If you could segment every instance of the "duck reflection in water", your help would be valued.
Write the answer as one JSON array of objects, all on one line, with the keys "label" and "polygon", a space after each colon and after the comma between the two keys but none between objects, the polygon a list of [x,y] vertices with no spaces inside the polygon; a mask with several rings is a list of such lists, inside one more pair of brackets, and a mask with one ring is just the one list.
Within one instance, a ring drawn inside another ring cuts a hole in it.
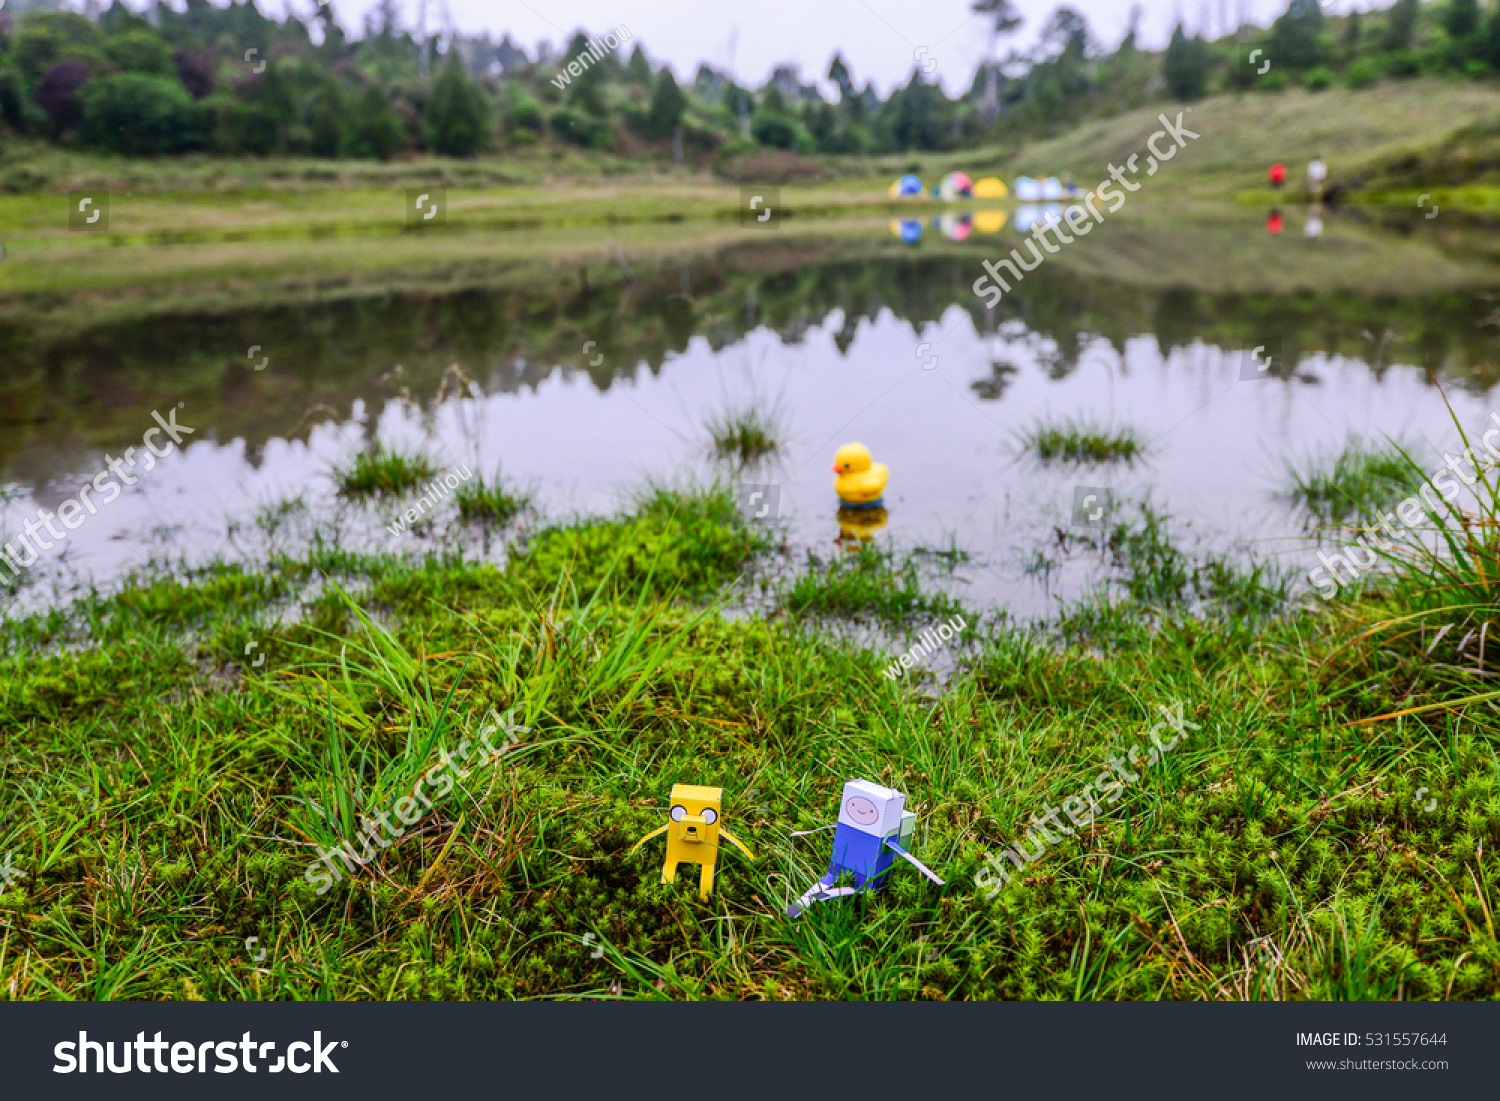
[{"label": "duck reflection in water", "polygon": [[841,507],[837,513],[840,532],[834,542],[847,551],[856,551],[872,540],[875,534],[887,525],[888,513],[884,507],[866,508],[849,508]]}]

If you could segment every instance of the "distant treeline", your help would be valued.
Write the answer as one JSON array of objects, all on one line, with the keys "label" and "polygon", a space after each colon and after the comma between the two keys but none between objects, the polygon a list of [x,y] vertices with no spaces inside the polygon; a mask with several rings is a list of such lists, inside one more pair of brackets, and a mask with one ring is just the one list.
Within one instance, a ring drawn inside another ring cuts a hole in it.
[{"label": "distant treeline", "polygon": [[1270,28],[1245,27],[1211,38],[1176,29],[1164,53],[1136,49],[1139,9],[1119,46],[1103,50],[1079,12],[1060,6],[1042,27],[1034,48],[1000,55],[997,46],[1021,26],[1009,0],[975,0],[989,34],[990,52],[965,93],[950,99],[927,63],[884,99],[868,81],[860,89],[843,57],[835,55],[826,74],[838,97],[831,101],[790,67],[778,68],[764,87],[745,89],[721,71],[702,64],[690,84],[679,84],[670,67],[654,65],[637,41],[611,48],[580,31],[560,54],[544,43],[532,54],[510,41],[446,33],[429,38],[400,27],[394,0],[385,0],[354,39],[339,26],[331,5],[321,5],[312,21],[268,19],[248,0],[225,7],[189,0],[181,12],[160,2],[138,13],[116,0],[96,18],[57,8],[54,0],[18,0],[0,15],[0,132],[141,157],[201,151],[233,155],[387,158],[418,151],[461,157],[552,142],[628,155],[700,160],[768,149],[821,154],[933,151],[1044,133],[1157,100],[1184,100],[1221,90],[1276,90],[1296,81],[1316,91],[1341,79],[1356,88],[1385,78],[1447,72],[1481,80],[1500,70],[1500,7],[1482,11],[1477,0],[1400,0],[1384,11],[1330,18],[1315,0],[1294,0]]}]

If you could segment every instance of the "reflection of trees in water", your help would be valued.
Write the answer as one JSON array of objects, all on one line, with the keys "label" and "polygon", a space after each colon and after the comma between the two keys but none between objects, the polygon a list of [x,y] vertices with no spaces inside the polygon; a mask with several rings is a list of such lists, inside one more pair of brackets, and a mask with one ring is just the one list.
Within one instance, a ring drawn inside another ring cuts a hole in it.
[{"label": "reflection of trees in water", "polygon": [[990,363],[990,376],[973,381],[970,385],[980,400],[993,401],[1002,398],[1012,378],[1020,369],[1006,360],[995,360]]},{"label": "reflection of trees in water", "polygon": [[[553,374],[584,374],[600,391],[645,369],[655,375],[697,335],[723,350],[763,326],[792,344],[839,314],[833,342],[841,355],[854,349],[861,328],[887,312],[916,330],[958,307],[979,332],[1026,338],[1050,379],[1068,378],[1091,345],[1101,341],[1121,355],[1130,337],[1153,333],[1163,356],[1196,343],[1237,351],[1260,345],[1278,349],[1291,371],[1304,356],[1320,352],[1366,361],[1379,376],[1394,362],[1422,364],[1477,388],[1495,382],[1493,302],[1458,294],[1378,299],[1351,294],[1207,295],[1187,287],[1158,291],[1082,278],[1057,265],[1042,265],[989,311],[971,289],[979,267],[974,257],[910,254],[829,258],[829,246],[791,242],[762,247],[736,246],[686,268],[674,261],[638,271],[628,283],[612,263],[562,280],[540,275],[501,288],[372,297],[110,323],[43,343],[16,316],[0,322],[0,423],[0,470],[18,471],[23,448],[54,452],[129,446],[151,409],[186,401],[219,438],[244,437],[252,450],[272,437],[306,435],[314,406],[347,412],[357,399],[379,405],[397,393],[382,377],[401,363],[403,384],[418,403],[434,399],[444,372],[456,362],[489,393],[534,390]],[[997,401],[1017,369],[1006,355],[996,354],[988,376],[971,384],[980,398]],[[245,351],[256,344],[272,357],[269,370],[253,373]]]}]

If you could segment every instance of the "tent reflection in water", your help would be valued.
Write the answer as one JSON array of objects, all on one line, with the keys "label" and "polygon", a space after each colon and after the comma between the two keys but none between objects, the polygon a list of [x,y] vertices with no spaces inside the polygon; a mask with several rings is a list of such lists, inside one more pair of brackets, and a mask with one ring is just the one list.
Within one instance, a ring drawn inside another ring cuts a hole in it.
[{"label": "tent reflection in water", "polygon": [[916,243],[921,236],[923,229],[922,222],[918,219],[892,219],[890,223],[891,233],[908,243]]},{"label": "tent reflection in water", "polygon": [[986,234],[998,233],[1006,224],[1007,212],[1003,210],[983,210],[974,215],[974,228],[975,232]]},{"label": "tent reflection in water", "polygon": [[956,241],[963,241],[969,236],[974,227],[974,218],[969,214],[960,214],[946,213],[935,219],[938,230],[946,238]]},{"label": "tent reflection in water", "polygon": [[1050,203],[1045,205],[1031,204],[1024,204],[1016,208],[1014,228],[1022,233],[1029,232],[1038,224],[1046,224],[1061,221],[1063,214],[1060,204]]}]

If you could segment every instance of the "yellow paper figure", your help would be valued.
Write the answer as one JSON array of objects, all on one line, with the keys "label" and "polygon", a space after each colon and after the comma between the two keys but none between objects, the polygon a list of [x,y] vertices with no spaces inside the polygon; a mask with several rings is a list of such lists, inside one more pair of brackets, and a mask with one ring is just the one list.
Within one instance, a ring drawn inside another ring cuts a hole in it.
[{"label": "yellow paper figure", "polygon": [[684,863],[701,865],[699,899],[707,900],[713,888],[715,867],[721,837],[743,851],[748,858],[755,859],[750,850],[720,825],[722,793],[720,788],[676,783],[672,789],[669,822],[641,838],[629,852],[634,852],[649,839],[667,832],[667,847],[662,876],[662,883],[675,883],[678,865]]}]

